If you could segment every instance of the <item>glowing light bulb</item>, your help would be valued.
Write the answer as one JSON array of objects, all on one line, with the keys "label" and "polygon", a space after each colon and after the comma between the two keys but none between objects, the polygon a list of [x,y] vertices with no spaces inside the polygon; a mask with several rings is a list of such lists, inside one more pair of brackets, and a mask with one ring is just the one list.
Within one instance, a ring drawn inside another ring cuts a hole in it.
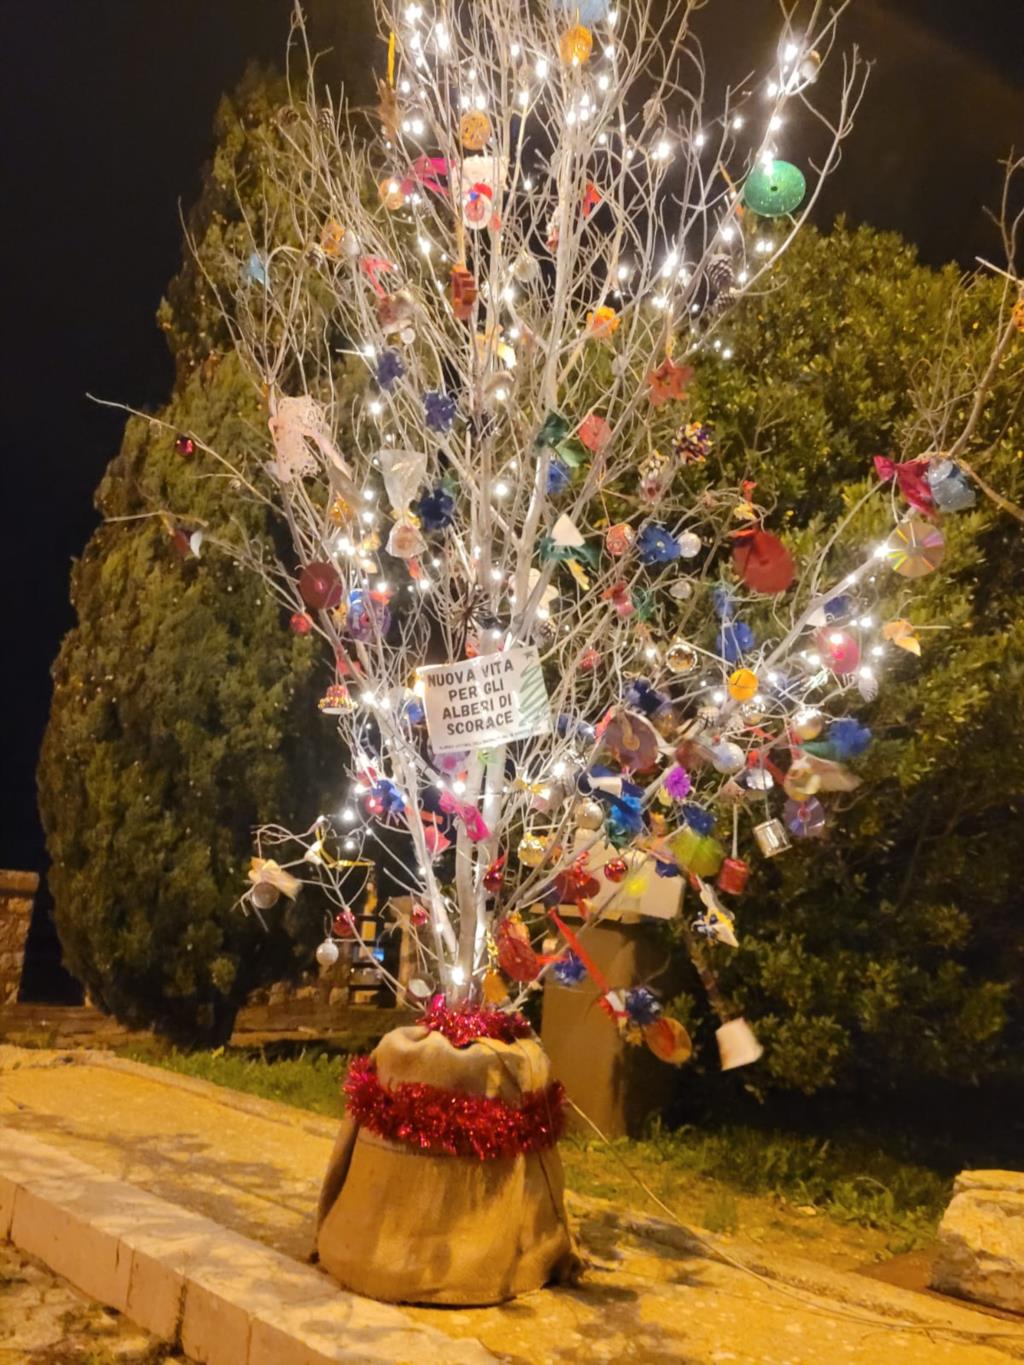
[{"label": "glowing light bulb", "polygon": [[539,79],[545,79],[548,73],[549,67],[547,60],[543,58],[539,58],[535,65],[535,73]]},{"label": "glowing light bulb", "polygon": [[744,125],[744,117],[738,114],[733,117],[731,124],[732,127],[736,132],[742,129]]},{"label": "glowing light bulb", "polygon": [[797,44],[789,42],[784,49],[783,60],[788,63],[794,62],[799,54],[799,48]]},{"label": "glowing light bulb", "polygon": [[777,114],[771,117],[768,124],[769,131],[777,131],[782,127],[783,119]]}]

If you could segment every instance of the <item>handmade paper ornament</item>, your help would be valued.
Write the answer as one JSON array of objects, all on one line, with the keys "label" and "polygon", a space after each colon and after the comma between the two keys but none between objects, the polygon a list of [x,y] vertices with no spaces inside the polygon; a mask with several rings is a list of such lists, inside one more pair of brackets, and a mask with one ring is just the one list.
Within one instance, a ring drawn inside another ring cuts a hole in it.
[{"label": "handmade paper ornament", "polygon": [[736,570],[745,585],[754,591],[769,594],[778,594],[786,591],[791,585],[795,577],[795,567],[792,557],[780,539],[771,533],[760,529],[739,533],[733,543],[733,559]]},{"label": "handmade paper ornament", "polygon": [[759,161],[750,171],[743,185],[743,200],[745,205],[755,213],[766,217],[785,216],[795,211],[803,200],[806,192],[806,182],[803,173],[791,163],[780,160],[774,160],[767,164]]},{"label": "handmade paper ornament", "polygon": [[734,948],[739,946],[735,931],[735,920],[731,913],[725,910],[716,900],[709,899],[714,895],[711,888],[705,885],[701,890],[701,898],[706,907],[703,913],[693,921],[691,928],[694,933],[711,941],[721,943]]},{"label": "handmade paper ornament", "polygon": [[727,856],[723,861],[716,880],[717,889],[725,894],[740,895],[745,891],[749,879],[750,871],[749,865],[742,859]]},{"label": "handmade paper ornament", "polygon": [[783,779],[783,789],[790,798],[799,801],[805,800],[814,795],[821,787],[821,776],[812,762],[805,758],[798,758],[793,761]]},{"label": "handmade paper ornament", "polygon": [[454,265],[450,271],[449,298],[453,313],[458,320],[465,321],[471,317],[478,293],[475,280],[471,272],[464,265]]},{"label": "handmade paper ornament", "polygon": [[825,808],[816,797],[811,796],[804,800],[789,799],[784,806],[784,818],[786,826],[796,837],[803,838],[818,837],[823,834],[827,823]]},{"label": "handmade paper ornament", "polygon": [[377,462],[380,466],[388,499],[393,512],[400,517],[407,515],[412,502],[425,480],[428,462],[426,453],[420,450],[385,446],[378,451]]},{"label": "handmade paper ornament", "polygon": [[385,391],[391,392],[397,380],[405,375],[405,367],[403,361],[396,351],[389,349],[382,352],[377,359],[375,369],[375,376],[378,386]]},{"label": "handmade paper ornament", "polygon": [[325,416],[319,404],[309,395],[277,398],[274,412],[268,423],[274,443],[276,459],[274,472],[283,484],[312,473],[316,467],[315,448],[325,449],[324,444],[330,440]]},{"label": "handmade paper ornament", "polygon": [[838,676],[847,676],[855,672],[860,663],[861,655],[859,642],[849,631],[826,629],[818,633],[817,642],[825,666]]},{"label": "handmade paper ornament", "polygon": [[491,138],[492,130],[491,121],[485,112],[478,110],[469,110],[460,118],[459,135],[461,144],[468,150],[474,152],[481,152]]},{"label": "handmade paper ornament", "polygon": [[324,968],[330,968],[338,962],[340,955],[339,947],[332,939],[328,938],[317,947],[315,955],[317,963]]},{"label": "handmade paper ornament", "polygon": [[423,398],[426,423],[429,429],[442,433],[448,432],[452,427],[457,409],[456,399],[443,391],[427,391]]},{"label": "handmade paper ornament", "polygon": [[730,698],[735,701],[743,702],[752,699],[757,693],[759,685],[757,675],[754,671],[748,668],[738,668],[731,673],[727,680],[727,691]]},{"label": "handmade paper ornament", "polygon": [[626,554],[634,543],[635,534],[632,527],[627,523],[619,523],[608,528],[605,535],[605,548],[610,555],[617,558]]},{"label": "handmade paper ornament", "polygon": [[579,66],[584,64],[589,60],[593,47],[593,38],[591,32],[580,23],[570,28],[560,37],[559,50],[562,62],[567,66]]},{"label": "handmade paper ornament", "polygon": [[691,366],[677,365],[667,357],[659,366],[648,374],[647,381],[649,397],[653,406],[658,407],[669,401],[683,400],[687,394],[687,389],[694,372]]},{"label": "handmade paper ornament", "polygon": [[665,651],[664,660],[669,671],[677,675],[684,675],[693,671],[697,666],[699,657],[695,648],[687,642],[677,637],[670,644]]},{"label": "handmade paper ornament", "polygon": [[721,1070],[733,1069],[754,1063],[763,1055],[763,1050],[752,1030],[743,1018],[736,1018],[726,1022],[716,1030],[716,1039],[720,1055]]},{"label": "handmade paper ornament", "polygon": [[583,445],[593,453],[599,453],[607,447],[611,438],[611,428],[606,419],[595,413],[589,413],[578,428],[578,436]]},{"label": "handmade paper ornament", "polygon": [[660,1060],[671,1065],[682,1065],[691,1058],[693,1049],[692,1041],[684,1026],[677,1020],[663,1014],[661,1017],[644,1026],[642,1030],[643,1040],[650,1051]]},{"label": "handmade paper ornament", "polygon": [[921,653],[921,645],[911,621],[900,618],[885,623],[882,627],[882,636],[885,640],[906,651],[920,657]]},{"label": "handmade paper ornament", "polygon": [[791,844],[784,826],[781,821],[776,818],[772,818],[755,826],[753,830],[754,837],[760,851],[766,857],[773,857],[789,848]]},{"label": "handmade paper ornament", "polygon": [[698,421],[691,421],[678,426],[673,439],[673,453],[680,462],[685,465],[705,462],[713,446],[713,439],[710,429],[704,424]]},{"label": "handmade paper ornament", "polygon": [[315,561],[303,567],[298,580],[298,590],[306,606],[313,610],[329,610],[339,605],[343,598],[344,590],[337,569],[329,562]]},{"label": "handmade paper ornament", "polygon": [[333,259],[337,258],[341,255],[346,233],[345,228],[335,220],[329,218],[323,225],[320,235],[320,246],[325,255]]},{"label": "handmade paper ornament", "polygon": [[939,510],[949,513],[969,510],[975,505],[976,495],[963,469],[948,458],[931,462],[927,467],[926,476],[935,505]]},{"label": "handmade paper ornament", "polygon": [[464,158],[459,169],[459,197],[464,225],[472,231],[479,231],[488,227],[496,230],[500,225],[496,209],[499,194],[506,181],[508,169],[508,157],[496,155],[475,155]]},{"label": "handmade paper ornament", "polygon": [[378,198],[383,207],[390,212],[395,212],[404,206],[406,199],[401,183],[397,178],[389,176],[379,182],[378,189]]}]

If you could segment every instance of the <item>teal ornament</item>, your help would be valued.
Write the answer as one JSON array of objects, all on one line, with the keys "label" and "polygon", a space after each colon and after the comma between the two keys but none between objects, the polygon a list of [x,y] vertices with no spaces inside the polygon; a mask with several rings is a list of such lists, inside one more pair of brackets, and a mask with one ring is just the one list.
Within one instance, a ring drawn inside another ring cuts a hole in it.
[{"label": "teal ornament", "polygon": [[569,423],[566,418],[555,412],[551,412],[546,417],[537,434],[534,444],[537,449],[542,449],[546,447],[557,448],[562,441],[568,436],[570,428]]},{"label": "teal ornament", "polygon": [[745,205],[757,214],[766,217],[784,216],[793,212],[803,200],[806,192],[806,182],[803,173],[794,164],[781,160],[774,160],[770,167],[760,164],[750,171],[743,185],[743,197]]}]

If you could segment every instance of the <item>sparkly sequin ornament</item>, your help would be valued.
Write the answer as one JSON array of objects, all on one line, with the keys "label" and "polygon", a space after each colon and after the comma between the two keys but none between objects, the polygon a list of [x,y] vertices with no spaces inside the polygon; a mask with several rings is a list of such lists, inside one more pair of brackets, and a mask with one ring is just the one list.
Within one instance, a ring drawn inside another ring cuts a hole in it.
[{"label": "sparkly sequin ornament", "polygon": [[710,429],[704,424],[698,421],[690,421],[679,426],[673,440],[673,454],[685,465],[704,462],[713,447],[713,438]]},{"label": "sparkly sequin ornament", "polygon": [[780,160],[772,160],[769,164],[759,163],[748,174],[743,187],[743,203],[755,213],[765,217],[785,216],[793,212],[803,200],[806,192],[806,182],[803,173],[791,163]]},{"label": "sparkly sequin ornament", "polygon": [[540,866],[544,861],[547,855],[547,846],[544,840],[535,835],[524,835],[520,841],[517,850],[517,856],[520,863],[526,867],[535,868]]},{"label": "sparkly sequin ornament", "polygon": [[610,555],[617,558],[626,554],[634,543],[635,534],[632,527],[627,523],[619,523],[608,528],[605,535],[605,548]]},{"label": "sparkly sequin ornament", "polygon": [[354,704],[347,688],[342,683],[330,684],[318,702],[318,708],[322,714],[336,716],[353,709]]}]

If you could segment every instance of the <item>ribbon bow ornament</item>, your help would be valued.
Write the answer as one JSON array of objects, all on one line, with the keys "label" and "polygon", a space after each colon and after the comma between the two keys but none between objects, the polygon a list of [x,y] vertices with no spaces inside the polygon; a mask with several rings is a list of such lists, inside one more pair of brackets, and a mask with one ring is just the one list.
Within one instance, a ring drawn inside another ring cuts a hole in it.
[{"label": "ribbon bow ornament", "polygon": [[909,504],[927,517],[934,517],[934,503],[930,486],[927,481],[926,474],[930,463],[926,460],[914,460],[898,463],[886,456],[876,455],[874,459],[875,470],[880,480],[887,482],[894,481],[902,494]]},{"label": "ribbon bow ornament", "polygon": [[474,804],[459,802],[451,792],[443,791],[438,803],[441,810],[461,821],[468,837],[473,842],[483,842],[491,837],[491,832],[486,822]]}]

